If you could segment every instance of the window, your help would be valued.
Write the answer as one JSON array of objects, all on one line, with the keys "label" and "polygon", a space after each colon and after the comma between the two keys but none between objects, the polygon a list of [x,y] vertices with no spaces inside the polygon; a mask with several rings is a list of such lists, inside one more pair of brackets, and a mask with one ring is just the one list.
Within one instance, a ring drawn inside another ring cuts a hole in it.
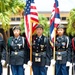
[{"label": "window", "polygon": [[66,17],[63,17],[60,19],[65,20],[66,20]]},{"label": "window", "polygon": [[20,21],[20,17],[16,17],[16,21]]},{"label": "window", "polygon": [[15,20],[14,16],[12,19],[11,17],[11,21],[15,21]]}]

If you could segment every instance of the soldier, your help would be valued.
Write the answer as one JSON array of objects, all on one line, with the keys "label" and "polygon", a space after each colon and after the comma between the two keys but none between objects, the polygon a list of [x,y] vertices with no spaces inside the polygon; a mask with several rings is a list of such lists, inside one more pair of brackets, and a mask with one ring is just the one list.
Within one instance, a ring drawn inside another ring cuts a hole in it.
[{"label": "soldier", "polygon": [[25,38],[20,36],[20,27],[14,26],[13,28],[13,32],[14,36],[10,37],[8,40],[8,51],[10,54],[9,65],[10,63],[11,67],[12,75],[24,75],[24,66],[23,68],[24,64],[26,64],[29,59],[29,51],[28,53],[29,49]]},{"label": "soldier", "polygon": [[2,66],[6,65],[5,64],[6,56],[6,47],[5,43],[3,39],[3,36],[0,32],[0,75],[2,75]]},{"label": "soldier", "polygon": [[33,35],[32,40],[32,64],[33,74],[36,75],[47,75],[47,68],[50,64],[51,57],[52,53],[50,46],[50,44],[48,38],[43,35],[43,26],[42,25],[38,25],[36,28],[36,35]]},{"label": "soldier", "polygon": [[56,75],[68,75],[67,70],[66,64],[68,67],[70,64],[71,53],[70,48],[70,44],[71,46],[70,42],[69,37],[65,35],[64,34],[64,27],[65,29],[64,25],[59,25],[57,29],[57,34],[55,46],[56,48],[56,53],[55,53],[56,55],[55,60],[56,58],[56,63],[55,67],[56,65],[55,71],[56,69]]},{"label": "soldier", "polygon": [[72,58],[73,70],[73,75],[75,74],[75,37],[73,37],[72,40],[72,46],[73,54]]}]

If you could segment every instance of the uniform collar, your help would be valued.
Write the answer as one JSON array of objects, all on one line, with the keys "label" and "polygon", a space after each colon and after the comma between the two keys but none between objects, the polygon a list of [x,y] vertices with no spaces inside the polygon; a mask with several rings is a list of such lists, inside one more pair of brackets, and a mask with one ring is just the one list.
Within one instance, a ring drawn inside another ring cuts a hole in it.
[{"label": "uniform collar", "polygon": [[40,38],[41,40],[42,35],[38,37]]},{"label": "uniform collar", "polygon": [[18,38],[15,37],[15,39],[19,39],[20,36],[16,37]]},{"label": "uniform collar", "polygon": [[43,35],[39,36],[37,36],[38,38],[42,38]]}]

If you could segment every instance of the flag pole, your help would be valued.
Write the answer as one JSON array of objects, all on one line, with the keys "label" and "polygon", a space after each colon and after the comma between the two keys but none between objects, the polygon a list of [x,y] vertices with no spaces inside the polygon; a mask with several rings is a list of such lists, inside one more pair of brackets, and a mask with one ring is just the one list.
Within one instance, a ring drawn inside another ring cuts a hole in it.
[{"label": "flag pole", "polygon": [[[53,47],[54,45],[53,50],[53,58],[55,61],[55,50],[56,52],[55,47],[56,35],[56,28],[54,28],[54,43]],[[53,65],[53,75],[55,75],[55,65]]]},{"label": "flag pole", "polygon": [[[29,23],[31,23],[30,26],[30,60],[32,63],[32,22]],[[30,65],[30,75],[32,75],[32,67]]]},{"label": "flag pole", "polygon": [[54,28],[54,48],[53,57],[55,61],[55,47],[56,35],[56,28]]},{"label": "flag pole", "polygon": [[[56,35],[56,28],[54,28],[54,48],[53,52],[54,50],[53,54],[53,58],[55,61],[55,50],[56,52],[55,47]],[[54,75],[55,75],[55,64],[54,66]]]}]

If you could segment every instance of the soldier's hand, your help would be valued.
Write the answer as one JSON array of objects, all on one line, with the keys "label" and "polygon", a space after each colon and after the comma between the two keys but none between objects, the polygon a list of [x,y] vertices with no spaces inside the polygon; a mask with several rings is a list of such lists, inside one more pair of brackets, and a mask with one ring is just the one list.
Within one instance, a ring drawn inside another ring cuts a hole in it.
[{"label": "soldier's hand", "polygon": [[30,66],[32,66],[32,62],[30,61],[29,60],[27,64]]},{"label": "soldier's hand", "polygon": [[51,61],[51,65],[55,65],[56,62],[53,58]]},{"label": "soldier's hand", "polygon": [[1,60],[2,67],[3,66],[5,66],[6,61],[5,60]]},{"label": "soldier's hand", "polygon": [[70,66],[71,63],[67,61],[66,66]]},{"label": "soldier's hand", "polygon": [[23,66],[24,69],[28,67],[27,63],[26,65],[25,63]]},{"label": "soldier's hand", "polygon": [[51,66],[45,65],[46,68],[47,66],[47,68]]}]

